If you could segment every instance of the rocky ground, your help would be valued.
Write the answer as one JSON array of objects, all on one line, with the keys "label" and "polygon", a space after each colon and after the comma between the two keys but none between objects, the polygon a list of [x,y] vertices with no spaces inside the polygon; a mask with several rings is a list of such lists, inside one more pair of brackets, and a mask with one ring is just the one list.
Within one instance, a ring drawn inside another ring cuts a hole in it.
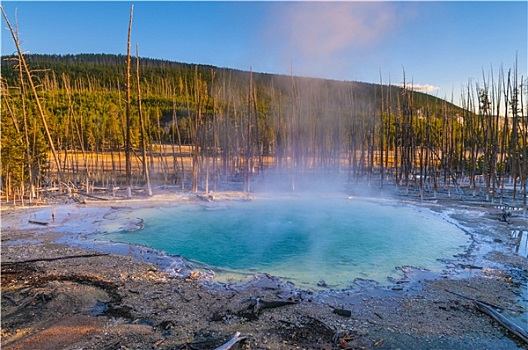
[{"label": "rocky ground", "polygon": [[[73,234],[67,225],[77,217],[54,212],[56,205],[49,207],[54,216],[46,227],[39,221],[29,223],[33,213],[45,206],[21,209],[2,205],[1,317],[2,349],[214,349],[226,343],[239,331],[241,339],[230,349],[507,349],[527,349],[527,345],[473,305],[473,298],[493,305],[512,318],[527,317],[528,258],[511,253],[519,238],[512,238],[512,230],[528,228],[527,221],[518,211],[513,211],[507,222],[500,221],[503,209],[489,203],[449,198],[421,203],[409,196],[399,198],[447,214],[472,236],[473,245],[438,277],[411,268],[403,270],[405,277],[388,286],[381,286],[369,281],[357,280],[353,289],[338,291],[303,291],[272,276],[260,273],[245,285],[214,284],[203,280],[200,271],[191,271],[182,278],[171,277],[155,264],[140,261],[132,254],[109,254],[96,250],[63,244],[57,239]],[[129,201],[120,198],[102,202],[94,198],[86,198],[86,204],[75,202],[65,206],[73,213],[96,221],[98,216],[83,208],[104,207],[107,214],[126,206],[160,205],[156,199]],[[228,200],[233,198],[215,196],[205,200]]]}]

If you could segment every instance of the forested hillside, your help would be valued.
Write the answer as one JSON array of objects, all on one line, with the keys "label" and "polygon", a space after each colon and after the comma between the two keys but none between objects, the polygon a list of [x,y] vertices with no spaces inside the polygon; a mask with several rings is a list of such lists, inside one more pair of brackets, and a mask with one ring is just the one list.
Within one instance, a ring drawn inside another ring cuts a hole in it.
[{"label": "forested hillside", "polygon": [[[448,187],[458,188],[466,180],[475,194],[480,190],[492,201],[508,183],[526,192],[526,141],[528,126],[522,80],[518,81],[515,72],[502,73],[494,85],[468,87],[467,95],[462,97],[464,109],[442,100],[414,91],[409,82],[404,87],[267,74],[133,57],[128,94],[126,56],[98,54],[77,55],[25,55],[37,95],[32,92],[27,73],[21,67],[18,56],[2,56],[2,158],[2,195],[7,198],[37,196],[37,189],[68,188],[90,193],[94,188],[114,189],[123,185],[128,175],[135,186],[155,184],[178,185],[184,190],[205,191],[215,188],[234,188],[250,192],[253,179],[267,175],[281,179],[283,187],[293,191],[302,178],[322,174],[328,182],[353,183],[362,179],[374,186],[394,185],[419,188],[422,195],[427,191],[434,195],[439,188]],[[129,134],[131,161],[128,169],[125,159]],[[478,184],[478,175],[483,175],[483,184]]]}]

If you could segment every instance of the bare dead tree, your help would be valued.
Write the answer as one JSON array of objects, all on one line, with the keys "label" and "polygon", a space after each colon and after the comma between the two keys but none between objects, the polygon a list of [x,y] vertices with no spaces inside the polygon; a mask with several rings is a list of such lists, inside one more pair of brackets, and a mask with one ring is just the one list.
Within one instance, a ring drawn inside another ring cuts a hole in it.
[{"label": "bare dead tree", "polygon": [[[26,153],[28,170],[29,184],[29,203],[31,206],[34,196],[35,198],[35,188],[33,176],[33,172],[32,157],[30,149],[30,142],[28,129],[27,116],[25,96],[26,94],[25,90],[25,86],[23,76],[23,68],[21,63],[19,61],[18,68],[19,78],[20,84],[19,88],[21,100],[22,113],[23,117],[24,133],[24,137],[26,148]],[[18,18],[16,21],[16,28],[15,32],[17,39],[19,38],[18,29]]]},{"label": "bare dead tree", "polygon": [[150,179],[149,169],[147,155],[146,135],[144,123],[144,119],[142,111],[141,86],[140,77],[140,65],[139,48],[139,44],[136,44],[136,68],[137,88],[138,112],[140,127],[142,151],[142,159],[143,175],[146,182],[148,196],[152,196],[152,191]]},{"label": "bare dead tree", "polygon": [[131,65],[130,42],[132,26],[133,15],[133,11],[134,5],[131,5],[130,12],[129,24],[128,29],[127,50],[126,65],[126,122],[125,151],[126,173],[126,194],[127,198],[132,198],[131,185],[131,118],[131,110],[130,112],[131,104]]},{"label": "bare dead tree", "polygon": [[520,101],[520,110],[522,126],[521,136],[522,144],[522,156],[523,158],[521,172],[522,173],[521,178],[523,189],[523,217],[526,217],[528,209],[528,189],[527,191],[528,183],[528,122],[528,118],[525,107],[524,96],[526,92],[525,88],[526,84],[524,83],[525,79],[521,75],[521,81],[519,89]]},{"label": "bare dead tree", "polygon": [[3,7],[0,6],[3,16],[8,26],[14,42],[16,46],[19,58],[19,62],[22,66],[26,74],[41,119],[45,132],[57,169],[59,180],[61,184],[65,186],[69,189],[69,188],[65,181],[64,175],[62,171],[60,160],[56,151],[52,137],[51,133],[48,126],[45,113],[39,98],[36,87],[33,81],[31,73],[23,55],[18,38],[11,24]]},{"label": "bare dead tree", "polygon": [[247,119],[246,138],[245,159],[244,184],[244,192],[250,192],[251,188],[251,175],[253,167],[253,147],[252,143],[253,137],[252,133],[253,127],[253,120],[252,116],[253,112],[253,77],[252,70],[250,67],[249,82],[249,88],[247,98]]}]

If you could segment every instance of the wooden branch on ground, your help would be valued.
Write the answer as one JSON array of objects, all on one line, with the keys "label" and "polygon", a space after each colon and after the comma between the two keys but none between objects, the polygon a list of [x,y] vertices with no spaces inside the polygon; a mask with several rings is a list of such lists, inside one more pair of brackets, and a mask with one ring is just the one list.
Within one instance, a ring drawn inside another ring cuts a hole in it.
[{"label": "wooden branch on ground", "polygon": [[45,301],[51,299],[51,295],[50,294],[46,294],[41,291],[39,291],[34,294],[25,298],[19,305],[15,304],[18,305],[15,310],[9,312],[9,315],[14,314],[18,312],[27,306],[35,302],[39,299],[44,302]]},{"label": "wooden branch on ground", "polygon": [[267,301],[256,298],[259,300],[261,308],[264,309],[274,308],[283,306],[297,304],[298,302],[299,301],[291,300],[277,300]]},{"label": "wooden branch on ground", "polygon": [[105,256],[110,255],[107,253],[94,253],[90,254],[73,255],[69,256],[62,256],[50,258],[40,258],[24,260],[20,261],[8,262],[2,262],[2,265],[8,266],[10,265],[14,265],[28,263],[43,261],[52,261],[69,259],[94,257]]},{"label": "wooden branch on ground", "polygon": [[21,303],[17,308],[15,312],[19,311],[20,309],[24,308],[31,303],[36,300],[43,295],[43,292],[37,292],[35,294],[24,299]]},{"label": "wooden branch on ground", "polygon": [[486,314],[492,318],[509,331],[514,334],[527,344],[528,344],[528,332],[524,330],[488,305],[477,300],[473,300],[473,304],[475,305],[478,310]]},{"label": "wooden branch on ground", "polygon": [[192,298],[187,298],[176,288],[175,290],[174,288],[174,292],[180,296],[184,301],[188,303],[188,302],[192,301]]},{"label": "wooden branch on ground", "polygon": [[470,264],[459,264],[457,265],[464,269],[475,269],[482,270],[483,268],[483,267]]},{"label": "wooden branch on ground", "polygon": [[77,193],[76,193],[72,195],[71,198],[72,199],[76,202],[82,204],[86,204],[86,201],[85,200],[80,198]]},{"label": "wooden branch on ground", "polygon": [[351,310],[349,310],[341,308],[336,308],[332,306],[330,307],[333,309],[333,313],[338,315],[340,316],[347,317],[351,317],[352,313]]},{"label": "wooden branch on ground", "polygon": [[201,200],[206,202],[210,202],[214,201],[214,196],[210,194],[202,195],[198,195],[197,193],[196,197]]},{"label": "wooden branch on ground", "polygon": [[2,298],[5,298],[11,302],[15,305],[18,306],[19,304],[14,298],[4,293],[2,293]]},{"label": "wooden branch on ground", "polygon": [[47,226],[50,224],[47,222],[37,221],[33,220],[29,220],[29,223],[43,226]]},{"label": "wooden branch on ground", "polygon": [[257,319],[259,314],[260,314],[261,310],[296,304],[298,303],[298,301],[290,300],[276,300],[266,301],[259,298],[252,298],[247,308],[242,310],[238,312],[238,315],[245,317],[249,319]]},{"label": "wooden branch on ground", "polygon": [[60,191],[60,188],[58,187],[51,187],[47,188],[38,188],[37,191],[40,192],[53,192]]},{"label": "wooden branch on ground", "polygon": [[466,300],[476,301],[480,303],[485,304],[489,306],[497,309],[501,309],[505,310],[506,308],[478,299],[467,296],[466,295],[445,289],[445,291],[463,298],[468,299]]},{"label": "wooden branch on ground", "polygon": [[307,318],[314,322],[318,323],[319,324],[324,328],[330,332],[333,333],[335,332],[335,329],[324,322],[314,317],[308,315]]},{"label": "wooden branch on ground", "polygon": [[77,192],[78,195],[80,195],[90,198],[98,200],[106,201],[109,199],[104,198],[91,195],[87,194],[88,193]]},{"label": "wooden branch on ground", "polygon": [[268,301],[262,300],[259,298],[254,298],[256,299],[252,299],[250,304],[247,309],[252,309],[255,316],[259,316],[257,315],[264,309],[268,309],[275,308],[288,305],[296,304],[298,303],[297,301],[281,300],[276,300]]},{"label": "wooden branch on ground", "polygon": [[241,333],[237,331],[229,341],[222,345],[214,349],[217,350],[228,350],[234,345],[238,342],[247,338],[245,337],[240,337],[240,335]]}]

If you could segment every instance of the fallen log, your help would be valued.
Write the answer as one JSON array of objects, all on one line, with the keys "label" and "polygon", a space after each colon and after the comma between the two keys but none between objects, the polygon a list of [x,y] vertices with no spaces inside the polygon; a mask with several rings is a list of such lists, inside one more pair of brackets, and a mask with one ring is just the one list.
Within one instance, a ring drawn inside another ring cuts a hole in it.
[{"label": "fallen log", "polygon": [[475,269],[482,270],[483,268],[483,267],[470,264],[459,264],[460,267],[464,269]]},{"label": "fallen log", "polygon": [[197,198],[201,200],[206,202],[210,202],[214,201],[214,196],[210,194],[206,195],[196,195]]},{"label": "fallen log", "polygon": [[101,197],[95,196],[82,192],[77,192],[78,195],[80,195],[90,198],[103,201],[107,201],[108,200],[107,198],[103,198]]},{"label": "fallen log", "polygon": [[374,342],[373,347],[377,347],[378,346],[384,342],[384,339],[382,338]]},{"label": "fallen log", "polygon": [[333,328],[324,322],[316,318],[311,316],[307,316],[308,319],[315,323],[319,324],[324,328],[331,333],[333,333],[335,332],[334,328]]},{"label": "fallen log", "polygon": [[173,290],[175,291],[174,292],[178,295],[179,295],[181,299],[182,299],[186,302],[188,303],[188,302],[192,301],[192,298],[186,298],[177,288]]},{"label": "fallen log", "polygon": [[222,345],[214,349],[217,350],[228,350],[234,345],[238,342],[247,338],[245,337],[240,337],[240,335],[241,333],[237,331],[229,341]]},{"label": "fallen log", "polygon": [[352,313],[351,310],[344,309],[340,308],[333,308],[333,313],[338,315],[340,316],[347,317],[351,317]]},{"label": "fallen log", "polygon": [[34,220],[29,220],[29,223],[43,226],[48,226],[49,224],[49,222],[36,221]]},{"label": "fallen log", "polygon": [[258,316],[263,309],[268,309],[275,308],[283,306],[297,304],[299,301],[289,300],[272,300],[270,301],[262,300],[259,298],[252,298],[247,308],[242,310],[238,312],[238,315],[253,320],[258,318]]},{"label": "fallen log", "polygon": [[466,295],[445,289],[445,291],[449,292],[450,293],[466,299],[468,300],[475,301],[485,304],[489,306],[498,309],[515,311],[504,307],[499,306],[482,300],[467,296]]},{"label": "fallen log", "polygon": [[40,258],[32,259],[17,261],[6,261],[2,262],[2,265],[8,266],[10,265],[14,265],[28,263],[43,261],[52,261],[69,259],[80,258],[85,258],[94,257],[105,256],[110,255],[107,253],[94,253],[90,254],[73,255],[67,256],[62,256],[50,258]]},{"label": "fallen log", "polygon": [[515,335],[527,344],[528,344],[528,332],[524,330],[488,305],[477,300],[473,300],[473,304],[475,305],[478,310],[486,314],[492,318],[502,326]]},{"label": "fallen log", "polygon": [[165,339],[161,339],[157,341],[152,345],[153,350],[154,349],[157,348],[163,343],[167,340]]},{"label": "fallen log", "polygon": [[86,204],[86,201],[85,200],[80,198],[76,192],[75,194],[71,196],[71,200],[72,199],[76,202],[80,204]]},{"label": "fallen log", "polygon": [[279,307],[289,305],[297,304],[298,302],[299,301],[289,300],[275,300],[269,301],[261,300],[258,298],[256,298],[260,301],[260,305],[262,309],[266,309]]},{"label": "fallen log", "polygon": [[60,188],[58,187],[51,187],[47,188],[38,188],[37,191],[42,192],[53,192],[60,191]]},{"label": "fallen log", "polygon": [[34,301],[35,301],[43,295],[43,292],[37,292],[35,294],[24,299],[18,307],[16,311],[15,312],[25,307]]},{"label": "fallen log", "polygon": [[299,302],[295,301],[291,301],[277,300],[268,301],[262,300],[259,298],[254,298],[256,299],[252,299],[250,304],[248,307],[248,309],[252,310],[255,316],[258,316],[263,309],[268,309],[275,308],[288,305],[296,304]]},{"label": "fallen log", "polygon": [[5,298],[11,302],[15,305],[17,306],[19,305],[17,301],[12,297],[4,293],[2,293],[2,297]]}]

